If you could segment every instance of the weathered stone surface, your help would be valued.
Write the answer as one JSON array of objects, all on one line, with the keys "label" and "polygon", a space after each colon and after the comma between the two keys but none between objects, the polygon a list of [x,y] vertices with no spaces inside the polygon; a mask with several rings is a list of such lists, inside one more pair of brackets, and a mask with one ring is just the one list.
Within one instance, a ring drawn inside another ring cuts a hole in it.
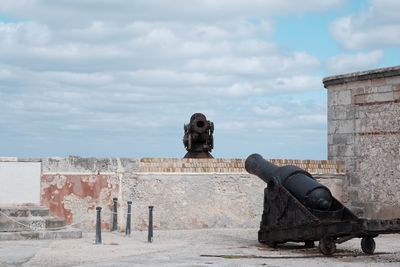
[{"label": "weathered stone surface", "polygon": [[355,115],[356,115],[354,106],[348,105],[334,105],[336,106],[332,106],[332,108],[328,110],[328,120],[343,120],[354,119]]},{"label": "weathered stone surface", "polygon": [[65,229],[54,231],[32,231],[10,232],[0,232],[0,241],[19,240],[32,240],[55,239],[75,239],[82,238],[82,231],[77,229],[69,228],[71,229]]},{"label": "weathered stone surface", "polygon": [[387,78],[386,79],[400,76],[400,66],[393,66],[395,67],[390,67],[377,69],[358,72],[327,77],[323,79],[324,86],[327,88],[331,88],[335,89],[339,86],[345,86],[348,88],[356,88],[365,86],[370,87],[371,85],[371,80],[383,78]]},{"label": "weathered stone surface", "polygon": [[347,133],[343,134],[338,134],[332,135],[332,140],[331,144],[334,145],[349,145],[354,144],[355,135],[352,133]]},{"label": "weathered stone surface", "polygon": [[66,228],[66,221],[63,219],[49,216],[49,209],[44,206],[28,205],[0,206],[0,241],[7,240],[45,239],[66,238],[78,238],[82,236],[82,232],[78,229]]},{"label": "weathered stone surface", "polygon": [[400,107],[399,103],[386,103],[386,104],[359,106],[357,112],[358,116],[355,120],[355,133],[361,134],[365,134],[379,132],[400,132]]},{"label": "weathered stone surface", "polygon": [[339,90],[329,92],[328,97],[328,101],[329,105],[335,106],[338,105],[347,105],[351,104],[351,97],[352,91],[347,89],[343,91],[337,91]]},{"label": "weathered stone surface", "polygon": [[392,204],[400,204],[400,171],[396,168],[400,162],[399,154],[400,150],[400,137],[397,135],[366,135],[359,138],[358,144],[360,151],[360,162],[358,172],[360,176],[361,183],[360,188],[363,193],[360,197],[360,200],[366,202],[371,201]]},{"label": "weathered stone surface", "polygon": [[[400,218],[400,212],[396,205],[400,205],[400,103],[397,99],[400,86],[400,66],[395,67],[329,77],[324,79],[324,84],[328,91],[328,100],[330,95],[332,100],[328,101],[328,158],[334,160],[341,160],[345,162],[347,175],[344,184],[345,194],[352,205],[362,205],[366,212],[366,216],[378,218],[385,215],[385,218],[395,215]],[[350,90],[352,100],[350,106],[347,98],[339,98],[340,90],[343,90],[343,95],[347,95]]]},{"label": "weathered stone surface", "polygon": [[127,180],[123,187],[125,198],[133,201],[135,213],[136,228],[143,230],[147,225],[147,206],[154,205],[154,214],[158,219],[154,227],[162,229],[185,229],[227,227],[257,227],[261,216],[265,183],[256,177],[246,174],[237,175],[221,174],[139,174],[137,178],[132,180]]},{"label": "weathered stone surface", "polygon": [[46,173],[51,172],[91,172],[95,173],[120,172],[130,172],[137,171],[138,165],[138,159],[132,158],[84,158],[75,156],[71,156],[67,158],[42,158],[42,171]]},{"label": "weathered stone surface", "polygon": [[[49,207],[52,214],[65,218],[69,224],[76,224],[80,229],[93,230],[95,223],[95,206],[102,206],[102,223],[103,229],[110,229],[112,216],[111,209],[112,197],[118,197],[118,223],[121,230],[125,228],[127,201],[132,201],[132,225],[133,229],[145,230],[148,222],[148,205],[154,205],[154,228],[159,229],[186,229],[228,227],[258,227],[263,207],[263,195],[266,184],[256,177],[245,172],[243,159],[178,159],[146,158],[137,163],[138,166],[127,171],[121,168],[116,168],[114,172],[103,174],[90,173],[94,168],[89,164],[84,164],[68,161],[75,166],[79,166],[80,173],[73,167],[62,165],[62,170],[75,170],[71,172],[56,172],[56,167],[52,167],[51,172],[43,172],[42,177],[42,202]],[[273,159],[273,163],[279,165],[296,165],[307,170],[323,183],[330,187],[334,196],[341,200],[343,199],[342,188],[345,170],[342,162],[326,160],[285,160]]]},{"label": "weathered stone surface", "polygon": [[352,157],[356,154],[354,146],[344,143],[336,143],[338,144],[334,144],[330,145],[330,151],[332,154],[332,156],[339,157]]},{"label": "weathered stone surface", "polygon": [[354,132],[354,120],[350,119],[346,119],[348,120],[331,120],[328,124],[328,134],[350,134]]},{"label": "weathered stone surface", "polygon": [[119,197],[119,191],[120,181],[117,174],[113,175],[81,174],[43,174],[41,180],[41,203],[49,207],[51,214],[65,219],[68,224],[74,224],[83,229],[92,229],[95,224],[96,215],[95,206],[103,206],[103,227],[107,229],[110,225],[111,219],[111,205],[113,197]]}]

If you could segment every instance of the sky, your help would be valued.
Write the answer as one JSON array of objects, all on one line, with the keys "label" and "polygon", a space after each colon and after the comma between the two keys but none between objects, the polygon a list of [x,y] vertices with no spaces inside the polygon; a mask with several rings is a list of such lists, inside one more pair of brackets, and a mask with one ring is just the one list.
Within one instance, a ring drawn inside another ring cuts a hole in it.
[{"label": "sky", "polygon": [[341,0],[278,0],[81,0],[0,0],[0,156],[38,157],[75,155],[85,157],[182,157],[186,152],[182,143],[183,127],[193,113],[202,112],[215,124],[213,157],[244,158],[255,151],[268,158],[327,159],[327,93],[322,83],[323,77],[363,70],[399,65],[400,53],[400,0],[347,1]]}]

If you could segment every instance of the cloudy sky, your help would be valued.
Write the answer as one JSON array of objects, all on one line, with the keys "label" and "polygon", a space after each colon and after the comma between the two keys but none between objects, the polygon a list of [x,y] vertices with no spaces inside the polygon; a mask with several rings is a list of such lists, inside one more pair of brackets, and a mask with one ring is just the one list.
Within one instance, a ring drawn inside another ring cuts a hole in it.
[{"label": "cloudy sky", "polygon": [[61,156],[182,157],[185,153],[182,142],[183,126],[194,112],[203,112],[215,125],[215,148],[212,154],[216,157],[242,158],[256,151],[270,158],[323,159],[327,158],[326,139],[326,93],[321,80],[325,76],[400,64],[400,0],[347,1],[341,0],[275,0],[17,0],[0,0],[0,156]]}]

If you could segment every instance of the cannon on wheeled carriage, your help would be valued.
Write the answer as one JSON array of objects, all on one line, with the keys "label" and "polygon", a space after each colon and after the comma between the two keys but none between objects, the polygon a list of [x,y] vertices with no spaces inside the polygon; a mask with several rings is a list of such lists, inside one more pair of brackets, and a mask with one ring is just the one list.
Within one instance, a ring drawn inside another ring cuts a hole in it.
[{"label": "cannon on wheeled carriage", "polygon": [[336,250],[336,245],[354,238],[361,238],[361,247],[364,253],[373,255],[375,248],[374,238],[381,234],[400,233],[400,218],[389,220],[375,220],[359,218],[332,196],[330,190],[316,181],[311,174],[300,168],[291,165],[279,167],[267,161],[260,154],[252,154],[246,160],[245,167],[248,172],[257,176],[268,184],[264,191],[264,208],[258,236],[259,242],[273,247],[286,242],[304,242],[306,247],[313,247],[315,241],[319,241],[319,251],[325,255],[332,255]]}]

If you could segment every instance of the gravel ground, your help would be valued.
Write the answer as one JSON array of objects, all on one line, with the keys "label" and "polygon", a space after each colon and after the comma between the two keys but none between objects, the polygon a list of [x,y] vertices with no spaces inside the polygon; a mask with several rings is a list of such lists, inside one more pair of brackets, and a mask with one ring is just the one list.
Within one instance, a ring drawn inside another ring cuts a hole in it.
[{"label": "gravel ground", "polygon": [[257,242],[257,229],[203,229],[201,230],[164,231],[155,231],[153,243],[147,243],[147,232],[133,232],[131,237],[127,238],[123,234],[103,232],[103,245],[94,245],[94,233],[86,233],[82,239],[35,241],[6,241],[0,242],[0,266],[30,266],[34,267],[53,266],[77,266],[84,267],[107,266],[223,266],[319,266],[400,266],[400,235],[382,235],[376,239],[376,253],[370,257],[361,252],[360,239],[354,239],[337,246],[337,251],[333,257],[322,256],[316,248],[307,249],[297,243],[288,243],[273,249],[262,245]]}]

